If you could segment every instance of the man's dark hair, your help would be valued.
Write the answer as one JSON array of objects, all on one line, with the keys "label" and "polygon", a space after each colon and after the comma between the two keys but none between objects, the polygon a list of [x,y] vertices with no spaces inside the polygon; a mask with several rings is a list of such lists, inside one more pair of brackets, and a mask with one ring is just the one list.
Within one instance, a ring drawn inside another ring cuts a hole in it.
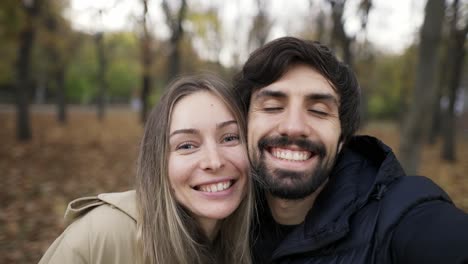
[{"label": "man's dark hair", "polygon": [[284,37],[272,41],[261,47],[252,53],[242,69],[234,78],[234,86],[238,91],[241,96],[244,103],[244,107],[243,111],[248,112],[252,93],[259,89],[269,85],[279,79],[292,67],[299,64],[309,65],[330,82],[333,88],[340,98],[339,111],[340,122],[342,131],[341,138],[342,142],[347,142],[359,127],[360,117],[359,107],[360,101],[360,90],[359,85],[355,76],[351,69],[345,64],[337,59],[331,50],[327,47],[315,41],[302,40],[294,37]]}]

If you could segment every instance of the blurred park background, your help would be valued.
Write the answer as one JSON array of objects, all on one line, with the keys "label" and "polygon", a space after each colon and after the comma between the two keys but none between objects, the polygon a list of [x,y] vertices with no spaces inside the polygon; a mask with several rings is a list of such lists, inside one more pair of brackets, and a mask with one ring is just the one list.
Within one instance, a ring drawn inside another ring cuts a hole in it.
[{"label": "blurred park background", "polygon": [[363,125],[359,133],[377,136],[392,147],[408,173],[426,175],[442,186],[452,197],[456,205],[468,212],[468,89],[467,62],[468,0],[287,0],[240,0],[236,1],[200,0],[1,0],[0,6],[0,263],[37,263],[41,255],[64,228],[62,216],[68,202],[75,198],[104,192],[123,191],[132,188],[139,142],[147,112],[157,101],[167,83],[177,75],[211,71],[230,81],[252,51],[272,39],[287,35],[321,41],[333,48],[337,55],[354,69],[359,79],[363,94]]}]

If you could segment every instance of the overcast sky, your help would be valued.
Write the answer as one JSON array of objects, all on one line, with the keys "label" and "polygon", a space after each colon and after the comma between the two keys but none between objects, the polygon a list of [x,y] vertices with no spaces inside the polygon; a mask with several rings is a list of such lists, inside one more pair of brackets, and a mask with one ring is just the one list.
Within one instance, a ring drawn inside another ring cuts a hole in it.
[{"label": "overcast sky", "polygon": [[[382,50],[393,53],[400,53],[413,41],[423,21],[423,13],[426,0],[373,0],[373,8],[370,13],[368,22],[367,35],[368,40]],[[141,6],[140,1],[132,0],[71,0],[71,8],[67,12],[75,28],[91,32],[95,32],[99,30],[133,30],[136,25],[136,18],[141,12]],[[205,6],[218,6],[223,21],[224,29],[223,36],[234,46],[240,41],[246,41],[247,34],[252,18],[256,13],[255,0],[240,0],[236,1],[214,0],[188,0],[189,6],[193,8],[199,8]],[[268,14],[274,21],[275,26],[270,33],[270,39],[297,32],[312,15],[308,0],[269,0]],[[151,24],[157,37],[166,38],[168,34],[164,16],[160,8],[161,0],[150,0],[150,6]],[[356,15],[356,11],[358,0],[349,0],[345,14],[347,34],[354,34],[359,28],[359,21]],[[230,49],[237,48],[227,46],[222,52],[229,53]],[[99,9],[107,10],[100,16],[96,14]],[[314,6],[317,7],[321,5],[327,7],[316,0]],[[229,63],[229,58],[226,54],[225,63]],[[177,3],[177,0],[170,0],[171,3]]]}]

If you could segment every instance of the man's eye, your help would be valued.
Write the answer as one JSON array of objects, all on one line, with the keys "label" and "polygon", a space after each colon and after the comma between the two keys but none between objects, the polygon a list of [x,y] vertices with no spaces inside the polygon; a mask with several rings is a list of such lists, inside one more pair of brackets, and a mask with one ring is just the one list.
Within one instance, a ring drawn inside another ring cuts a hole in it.
[{"label": "man's eye", "polygon": [[280,111],[284,108],[280,107],[265,107],[262,109],[266,112],[275,112]]},{"label": "man's eye", "polygon": [[319,110],[314,109],[310,109],[309,112],[313,113],[320,116],[327,116],[328,114],[327,112]]}]

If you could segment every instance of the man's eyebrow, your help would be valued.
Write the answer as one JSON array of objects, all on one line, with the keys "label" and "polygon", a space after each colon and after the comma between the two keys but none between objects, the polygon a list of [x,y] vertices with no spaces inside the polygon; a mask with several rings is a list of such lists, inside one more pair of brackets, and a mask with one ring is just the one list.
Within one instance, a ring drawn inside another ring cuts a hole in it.
[{"label": "man's eyebrow", "polygon": [[274,91],[265,89],[260,91],[256,94],[255,99],[257,99],[265,97],[281,98],[285,98],[287,97],[286,93],[279,91]]},{"label": "man's eyebrow", "polygon": [[228,126],[232,124],[237,124],[237,121],[235,120],[230,120],[228,121],[222,122],[216,125],[216,126],[218,129],[221,128]]},{"label": "man's eyebrow", "polygon": [[172,132],[169,136],[170,137],[171,137],[178,134],[197,134],[199,131],[195,129],[178,129],[180,130],[176,130]]},{"label": "man's eyebrow", "polygon": [[337,99],[334,95],[327,93],[315,93],[307,95],[307,100],[310,101],[327,101],[332,103],[338,106],[339,104],[338,100]]}]

